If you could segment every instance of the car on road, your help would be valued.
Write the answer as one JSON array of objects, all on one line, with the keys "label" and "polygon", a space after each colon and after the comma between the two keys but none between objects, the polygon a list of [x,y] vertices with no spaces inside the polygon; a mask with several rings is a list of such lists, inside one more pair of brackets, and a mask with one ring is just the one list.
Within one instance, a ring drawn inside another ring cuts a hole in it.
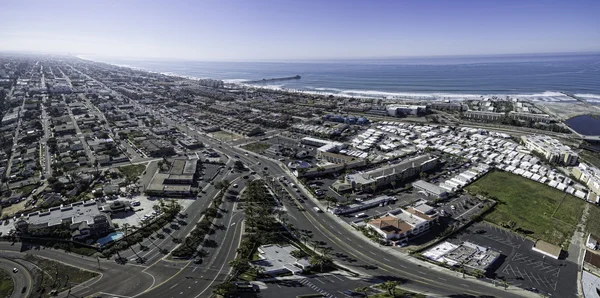
[{"label": "car on road", "polygon": [[17,268],[13,268],[13,273],[18,273],[19,271]]},{"label": "car on road", "polygon": [[141,204],[141,202],[136,200],[137,201],[133,201],[132,204],[132,206],[140,206]]},{"label": "car on road", "polygon": [[320,213],[323,211],[318,207],[313,207],[313,210],[316,212]]},{"label": "car on road", "polygon": [[368,215],[365,213],[359,213],[355,215],[356,218],[360,218],[365,217]]}]

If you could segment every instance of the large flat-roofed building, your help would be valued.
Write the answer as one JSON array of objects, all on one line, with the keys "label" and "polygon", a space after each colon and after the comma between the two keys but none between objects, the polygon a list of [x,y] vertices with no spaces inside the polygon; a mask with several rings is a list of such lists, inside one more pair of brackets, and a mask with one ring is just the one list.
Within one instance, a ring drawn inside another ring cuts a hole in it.
[{"label": "large flat-roofed building", "polygon": [[484,111],[479,111],[469,110],[463,113],[464,117],[469,119],[487,121],[496,121],[500,119],[506,115],[503,113]]},{"label": "large flat-roofed building", "polygon": [[171,156],[175,154],[173,146],[167,142],[156,139],[150,139],[143,141],[140,145],[150,156],[154,157]]},{"label": "large flat-roofed building", "polygon": [[193,186],[198,177],[196,176],[198,159],[173,159],[170,163],[170,169],[166,172],[156,174],[145,191],[146,194],[152,196],[179,197],[185,197],[194,196],[197,190]]},{"label": "large flat-roofed building", "polygon": [[576,165],[578,161],[578,154],[574,152],[571,148],[563,144],[557,139],[544,135],[528,135],[521,137],[521,140],[527,149],[528,149],[542,155],[548,162],[566,165]]},{"label": "large flat-roofed building", "polygon": [[553,120],[551,116],[547,114],[535,114],[533,113],[521,112],[512,111],[508,113],[508,117],[513,119],[520,120],[524,120],[528,121],[530,120],[538,122],[548,123],[552,121]]},{"label": "large flat-roofed building", "polygon": [[306,138],[302,138],[301,143],[313,146],[318,146],[317,151],[322,152],[320,151],[327,152],[336,152],[346,147],[347,147],[347,145],[343,143],[332,141],[320,139],[309,137],[304,137]]},{"label": "large flat-roofed building", "polygon": [[406,115],[418,115],[426,112],[428,106],[424,105],[390,105],[386,107],[388,114],[389,115],[395,117]]},{"label": "large flat-roofed building", "polygon": [[421,172],[425,172],[435,168],[438,164],[438,158],[437,158],[427,154],[404,160],[399,163],[385,166],[365,172],[361,172],[349,175],[346,176],[345,181],[348,184],[354,189],[364,189],[370,187],[380,187],[388,185],[395,181],[399,181],[419,175]]},{"label": "large flat-roofed building", "polygon": [[444,198],[448,196],[447,190],[436,185],[425,181],[424,180],[420,180],[413,183],[412,186],[418,190],[426,192],[427,194],[436,198]]},{"label": "large flat-roofed building", "polygon": [[2,125],[6,125],[11,124],[17,122],[17,121],[19,117],[19,112],[15,112],[13,113],[9,113],[5,115],[2,118],[1,123]]},{"label": "large flat-roofed building", "polygon": [[443,242],[424,252],[422,255],[434,261],[447,264],[451,266],[462,265],[472,270],[478,270],[485,271],[493,265],[500,258],[500,253],[485,247],[469,242],[464,242],[458,245],[448,242]]},{"label": "large flat-roofed building", "polygon": [[16,222],[15,226],[18,231],[26,235],[37,235],[42,236],[53,230],[63,227],[67,228],[71,231],[73,240],[81,240],[91,236],[100,236],[108,232],[112,227],[110,217],[99,209],[99,207],[95,201],[88,201],[86,202],[77,202],[70,205],[50,208],[47,212],[33,212],[23,217]]}]

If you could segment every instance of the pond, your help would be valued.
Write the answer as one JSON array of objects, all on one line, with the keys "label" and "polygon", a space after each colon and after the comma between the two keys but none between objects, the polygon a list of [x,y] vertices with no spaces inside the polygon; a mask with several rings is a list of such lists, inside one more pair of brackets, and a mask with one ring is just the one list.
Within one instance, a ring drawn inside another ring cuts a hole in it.
[{"label": "pond", "polygon": [[584,115],[580,115],[582,116],[577,116],[569,119],[565,121],[567,125],[577,132],[583,135],[600,135],[600,117],[596,116]]}]

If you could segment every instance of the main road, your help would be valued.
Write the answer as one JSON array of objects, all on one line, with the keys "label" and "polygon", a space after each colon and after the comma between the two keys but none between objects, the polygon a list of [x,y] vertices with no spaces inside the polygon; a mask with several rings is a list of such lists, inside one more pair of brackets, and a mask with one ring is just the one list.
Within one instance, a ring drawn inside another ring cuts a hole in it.
[{"label": "main road", "polygon": [[[342,224],[333,218],[334,215],[314,211],[312,207],[318,206],[310,193],[303,194],[313,200],[305,200],[303,211],[296,208],[296,204],[284,200],[288,214],[288,219],[296,229],[312,231],[312,241],[324,241],[332,250],[331,254],[337,257],[333,260],[339,264],[355,271],[367,274],[381,279],[392,278],[402,278],[406,280],[405,286],[416,291],[438,295],[492,295],[498,297],[516,297],[531,296],[532,293],[512,288],[508,291],[471,278],[462,278],[441,268],[425,262],[417,262],[413,259],[409,259],[385,252],[389,247],[382,248],[374,247],[372,242],[361,235],[354,233],[349,225]],[[244,150],[216,141],[194,131],[195,136],[219,151],[231,156],[235,156],[247,164],[253,164],[255,169],[259,167],[273,177],[285,176],[289,179],[294,179],[290,173],[282,168],[279,163],[263,156],[254,154],[246,156]],[[288,189],[295,201],[299,195],[295,192]]]}]

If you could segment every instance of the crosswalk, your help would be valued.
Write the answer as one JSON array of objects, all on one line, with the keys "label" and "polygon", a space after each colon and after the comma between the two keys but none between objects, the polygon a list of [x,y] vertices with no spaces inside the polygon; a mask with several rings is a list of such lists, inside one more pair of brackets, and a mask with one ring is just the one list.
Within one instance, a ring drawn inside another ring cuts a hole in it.
[{"label": "crosswalk", "polygon": [[298,281],[298,282],[307,286],[326,297],[337,298],[337,297],[327,292],[315,285],[311,282],[306,279],[302,279]]}]

